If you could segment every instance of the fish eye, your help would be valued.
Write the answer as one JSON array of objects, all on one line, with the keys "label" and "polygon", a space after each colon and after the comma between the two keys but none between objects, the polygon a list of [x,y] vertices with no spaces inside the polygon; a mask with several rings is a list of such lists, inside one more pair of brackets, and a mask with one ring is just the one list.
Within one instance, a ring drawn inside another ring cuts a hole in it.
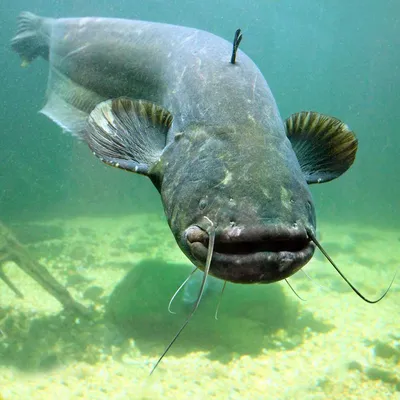
[{"label": "fish eye", "polygon": [[200,200],[199,203],[199,208],[200,210],[204,210],[206,207],[208,203],[207,199],[205,198],[204,198]]}]

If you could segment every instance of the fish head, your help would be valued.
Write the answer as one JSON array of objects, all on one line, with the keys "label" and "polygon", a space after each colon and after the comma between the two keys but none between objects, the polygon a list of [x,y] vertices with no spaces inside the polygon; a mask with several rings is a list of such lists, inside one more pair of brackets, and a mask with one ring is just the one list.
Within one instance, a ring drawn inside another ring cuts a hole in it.
[{"label": "fish head", "polygon": [[192,262],[200,268],[204,267],[209,249],[210,233],[214,231],[215,239],[210,270],[210,274],[224,280],[241,283],[272,282],[287,278],[307,263],[313,255],[314,247],[307,234],[307,229],[315,232],[315,209],[309,189],[296,157],[286,136],[270,137],[268,141],[263,135],[258,135],[248,128],[239,130],[235,127],[213,128],[196,128],[188,134],[179,135],[173,144],[164,153],[161,159],[164,169],[160,190],[169,224],[179,246]]}]

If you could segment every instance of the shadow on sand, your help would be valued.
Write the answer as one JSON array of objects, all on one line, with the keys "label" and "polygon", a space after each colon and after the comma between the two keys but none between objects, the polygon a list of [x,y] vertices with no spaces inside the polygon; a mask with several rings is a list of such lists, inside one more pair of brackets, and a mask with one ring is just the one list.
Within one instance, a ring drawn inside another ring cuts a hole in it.
[{"label": "shadow on sand", "polygon": [[[220,295],[217,291],[210,291],[204,296],[196,313],[168,354],[178,356],[197,351],[207,352],[209,357],[227,363],[235,354],[257,355],[264,349],[289,349],[301,344],[309,332],[328,332],[333,326],[317,320],[311,314],[301,310],[298,297],[286,295],[280,284],[266,285],[247,285],[227,284],[221,303],[217,321],[214,316]],[[106,318],[114,324],[125,338],[133,338],[141,353],[153,356],[159,355],[181,326],[192,308],[191,304],[184,303],[182,290],[176,297],[171,308],[176,314],[168,313],[168,303],[175,291],[187,277],[193,267],[186,264],[168,264],[160,260],[146,260],[135,266],[116,287],[109,299],[106,309]]]},{"label": "shadow on sand", "polygon": [[[109,356],[120,357],[131,337],[137,349],[144,356],[159,356],[180,327],[190,311],[191,305],[183,302],[182,293],[176,297],[172,307],[176,314],[170,314],[167,309],[170,298],[191,271],[190,265],[165,263],[161,260],[146,260],[134,266],[116,286],[111,295],[104,299],[105,307],[92,312],[88,320],[64,311],[58,314],[46,316],[35,311],[20,312],[12,308],[0,308],[0,364],[30,371],[44,371],[78,361],[94,364]],[[206,352],[208,357],[225,363],[240,355],[258,355],[265,349],[277,349],[283,351],[298,346],[313,332],[325,333],[334,327],[315,319],[312,314],[302,310],[300,300],[293,295],[286,295],[280,284],[266,285],[240,285],[228,284],[221,303],[218,321],[214,317],[219,297],[218,291],[210,291],[204,297],[196,314],[170,351],[168,355],[181,356],[198,351]]]}]

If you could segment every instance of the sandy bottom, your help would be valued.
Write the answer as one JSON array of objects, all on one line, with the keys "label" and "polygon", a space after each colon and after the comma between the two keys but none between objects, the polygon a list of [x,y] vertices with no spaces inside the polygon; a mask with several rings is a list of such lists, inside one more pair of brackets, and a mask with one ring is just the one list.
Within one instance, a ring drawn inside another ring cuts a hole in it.
[{"label": "sandy bottom", "polygon": [[[11,262],[3,269],[26,297],[19,299],[0,281],[0,399],[206,399],[400,399],[400,369],[399,276],[385,300],[375,305],[365,304],[343,282],[326,260],[319,254],[301,271],[289,281],[303,301],[296,297],[286,283],[255,287],[228,285],[222,300],[218,320],[213,319],[218,295],[205,299],[193,321],[150,378],[149,371],[189,311],[178,297],[175,302],[176,315],[169,314],[167,308],[170,299],[180,282],[168,282],[168,276],[154,274],[157,259],[163,264],[160,274],[175,268],[177,280],[191,271],[191,266],[179,250],[163,218],[151,215],[131,216],[120,218],[84,218],[69,220],[39,221],[11,227],[28,248],[71,293],[76,300],[91,308],[93,316],[88,320],[64,311],[60,304]],[[321,243],[349,279],[369,298],[376,298],[385,290],[400,263],[400,232],[379,230],[366,226],[321,225]],[[150,265],[137,275],[133,276],[136,265]],[[105,318],[106,310],[115,319]]]}]

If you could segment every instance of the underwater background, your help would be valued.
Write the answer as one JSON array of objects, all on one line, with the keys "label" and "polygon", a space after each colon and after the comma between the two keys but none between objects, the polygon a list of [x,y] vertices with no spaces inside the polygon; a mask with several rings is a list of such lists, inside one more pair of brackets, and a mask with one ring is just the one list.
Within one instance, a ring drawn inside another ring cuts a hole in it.
[{"label": "underwater background", "polygon": [[[1,138],[0,155],[0,219],[13,233],[32,258],[43,264],[79,301],[94,311],[90,321],[64,314],[62,307],[37,284],[10,263],[3,268],[25,297],[21,300],[0,280],[0,399],[12,399],[73,398],[114,399],[199,398],[265,399],[400,398],[399,276],[386,299],[376,305],[367,305],[350,292],[318,253],[305,269],[313,281],[301,273],[291,281],[297,293],[308,301],[301,302],[284,283],[262,286],[228,285],[222,299],[218,322],[213,319],[220,292],[219,282],[211,284],[196,316],[150,380],[149,371],[190,310],[192,295],[188,290],[176,297],[173,308],[177,315],[168,314],[168,301],[192,268],[177,247],[166,223],[158,192],[147,178],[108,167],[92,156],[87,147],[67,134],[37,111],[44,105],[48,68],[47,62],[39,58],[25,69],[9,44],[15,33],[18,13],[26,10],[42,16],[57,17],[107,16],[163,22],[207,30],[231,41],[237,27],[243,30],[242,48],[258,66],[272,89],[283,119],[297,111],[313,110],[337,117],[352,127],[360,143],[354,166],[337,181],[311,187],[317,212],[317,225],[322,244],[345,273],[368,297],[378,296],[388,285],[400,263],[400,1],[373,1],[215,0],[191,1],[77,1],[14,0],[0,3]],[[26,260],[28,256],[8,240],[6,245]]]}]

